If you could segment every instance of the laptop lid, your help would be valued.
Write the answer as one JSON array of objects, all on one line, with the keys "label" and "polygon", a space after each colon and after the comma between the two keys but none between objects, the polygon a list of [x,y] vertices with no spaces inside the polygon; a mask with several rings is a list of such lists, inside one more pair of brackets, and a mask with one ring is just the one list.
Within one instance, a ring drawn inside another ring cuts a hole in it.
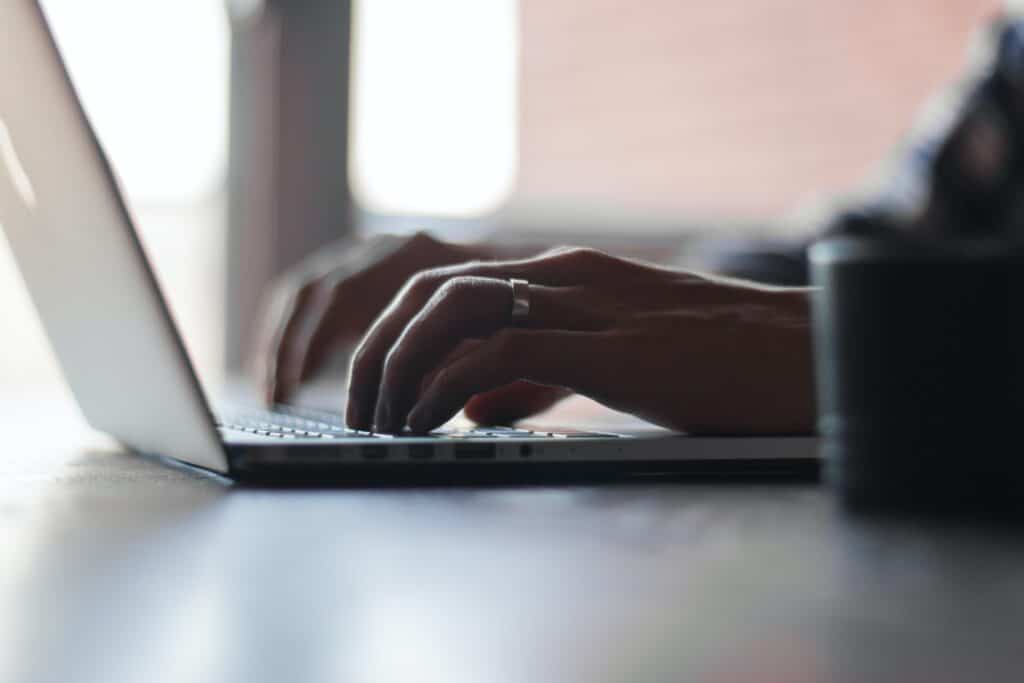
[{"label": "laptop lid", "polygon": [[40,7],[34,0],[11,0],[0,3],[0,40],[5,54],[0,63],[0,224],[73,394],[89,423],[138,451],[159,454],[225,473],[227,460],[206,401],[145,256],[111,169],[79,102]]}]

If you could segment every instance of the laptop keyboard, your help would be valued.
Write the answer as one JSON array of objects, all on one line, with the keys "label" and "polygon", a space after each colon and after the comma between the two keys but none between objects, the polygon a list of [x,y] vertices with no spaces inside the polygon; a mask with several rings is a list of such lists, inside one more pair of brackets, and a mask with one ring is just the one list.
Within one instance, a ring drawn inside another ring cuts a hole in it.
[{"label": "laptop keyboard", "polygon": [[[271,411],[251,411],[238,415],[222,416],[217,425],[220,429],[246,433],[264,437],[287,439],[394,439],[396,435],[378,433],[348,428],[339,416],[324,412],[279,405]],[[465,429],[441,429],[431,432],[428,437],[448,439],[492,439],[499,438],[522,439],[607,437],[614,435],[609,434],[563,430],[558,432],[551,432],[517,428],[488,426]]]}]

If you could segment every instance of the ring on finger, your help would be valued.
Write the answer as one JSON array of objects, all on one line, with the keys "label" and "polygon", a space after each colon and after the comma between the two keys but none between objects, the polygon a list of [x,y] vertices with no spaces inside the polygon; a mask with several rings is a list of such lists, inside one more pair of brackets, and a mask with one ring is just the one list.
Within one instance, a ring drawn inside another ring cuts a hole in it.
[{"label": "ring on finger", "polygon": [[530,300],[530,289],[529,282],[524,279],[511,278],[509,282],[511,286],[512,297],[511,314],[511,318],[514,323],[525,323],[529,317],[531,301]]}]

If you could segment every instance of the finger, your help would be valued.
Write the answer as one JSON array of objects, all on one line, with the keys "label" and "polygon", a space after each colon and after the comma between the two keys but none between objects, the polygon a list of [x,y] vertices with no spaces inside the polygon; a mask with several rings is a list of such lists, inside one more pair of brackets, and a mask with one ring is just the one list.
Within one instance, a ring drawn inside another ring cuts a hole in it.
[{"label": "finger", "polygon": [[321,329],[325,327],[325,321],[333,304],[331,291],[320,288],[309,299],[301,317],[295,325],[286,345],[282,350],[278,360],[277,379],[278,392],[276,398],[280,401],[286,401],[294,394],[303,379],[303,367],[306,363],[312,338]]},{"label": "finger", "polygon": [[294,338],[301,326],[308,307],[313,299],[319,286],[319,280],[312,280],[304,283],[279,306],[280,312],[274,316],[278,322],[269,335],[269,348],[265,355],[266,362],[263,382],[265,399],[268,404],[280,401],[287,391],[282,385],[281,374],[287,367],[287,358]]},{"label": "finger", "polygon": [[453,351],[448,354],[442,362],[437,365],[433,370],[426,374],[420,383],[417,399],[423,394],[433,381],[439,371],[462,357],[475,350],[485,341],[477,338],[470,338],[460,342]]},{"label": "finger", "polygon": [[587,332],[506,329],[492,337],[474,351],[441,370],[408,417],[409,426],[415,432],[424,433],[447,421],[474,395],[521,380],[573,390],[585,394],[590,392],[594,381],[598,334]]},{"label": "finger", "polygon": [[578,286],[600,279],[612,257],[590,249],[563,248],[529,259],[489,262],[476,262],[424,271],[410,279],[387,308],[373,324],[354,353],[349,375],[348,405],[346,419],[350,426],[369,430],[373,425],[378,390],[386,357],[409,322],[445,283],[457,277],[482,277],[506,280],[513,278],[525,279],[537,285],[560,286]]},{"label": "finger", "polygon": [[358,273],[350,277],[336,278],[333,283],[325,288],[326,293],[321,306],[312,308],[300,335],[293,345],[293,354],[294,372],[300,382],[310,379],[323,366],[340,344],[353,339],[359,333],[354,331],[350,315],[361,309],[355,301],[364,285],[366,273]]},{"label": "finger", "polygon": [[561,387],[548,386],[525,381],[516,381],[505,386],[470,397],[464,407],[464,411],[467,418],[479,424],[492,425],[510,425],[517,421],[543,412],[570,395],[571,391]]},{"label": "finger", "polygon": [[346,420],[347,426],[359,429],[371,429],[373,425],[373,410],[376,400],[376,389],[379,383],[383,359],[391,340],[397,338],[407,321],[422,304],[421,277],[411,278],[391,303],[373,323],[353,354],[350,366]]},{"label": "finger", "polygon": [[[401,429],[405,423],[405,418],[417,399],[417,390],[424,376],[465,338],[487,337],[511,324],[511,285],[506,281],[487,278],[460,277],[449,281],[409,323],[385,358],[376,405],[375,424],[378,431],[393,432]],[[532,285],[530,317],[523,323],[533,328],[548,329],[593,329],[598,326],[581,299],[581,291]]]},{"label": "finger", "polygon": [[[422,242],[415,237],[407,241],[402,238],[384,235],[363,243],[344,241],[311,257],[304,269],[312,288],[306,295],[299,308],[291,316],[273,355],[273,377],[270,383],[276,387],[271,399],[280,402],[288,400],[302,381],[308,378],[320,368],[337,345],[338,338],[353,325],[339,325],[338,314],[352,300],[351,291],[366,287],[369,280],[388,264],[388,259],[404,245]],[[357,322],[365,316],[367,299],[372,302],[376,298],[373,294],[363,297],[359,306],[351,307]],[[345,324],[353,321],[349,318],[345,318]],[[364,325],[372,321],[372,314]]]}]

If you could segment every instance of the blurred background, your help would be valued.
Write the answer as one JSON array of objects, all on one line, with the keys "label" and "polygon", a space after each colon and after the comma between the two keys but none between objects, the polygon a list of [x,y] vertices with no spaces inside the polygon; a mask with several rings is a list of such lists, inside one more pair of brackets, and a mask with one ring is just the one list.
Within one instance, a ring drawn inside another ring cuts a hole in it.
[{"label": "blurred background", "polygon": [[[999,12],[997,0],[767,0],[755,2],[698,2],[603,0],[204,0],[146,3],[131,0],[45,0],[44,5],[80,95],[128,195],[141,235],[192,356],[204,378],[215,382],[237,368],[251,333],[260,290],[270,278],[310,251],[339,237],[428,228],[451,240],[500,239],[551,243],[676,244],[709,236],[793,237],[787,212],[856,185],[897,143],[928,96],[957,75],[972,31]],[[0,239],[0,305],[5,321],[0,383],[26,387],[59,384],[59,374],[6,246]]]}]

